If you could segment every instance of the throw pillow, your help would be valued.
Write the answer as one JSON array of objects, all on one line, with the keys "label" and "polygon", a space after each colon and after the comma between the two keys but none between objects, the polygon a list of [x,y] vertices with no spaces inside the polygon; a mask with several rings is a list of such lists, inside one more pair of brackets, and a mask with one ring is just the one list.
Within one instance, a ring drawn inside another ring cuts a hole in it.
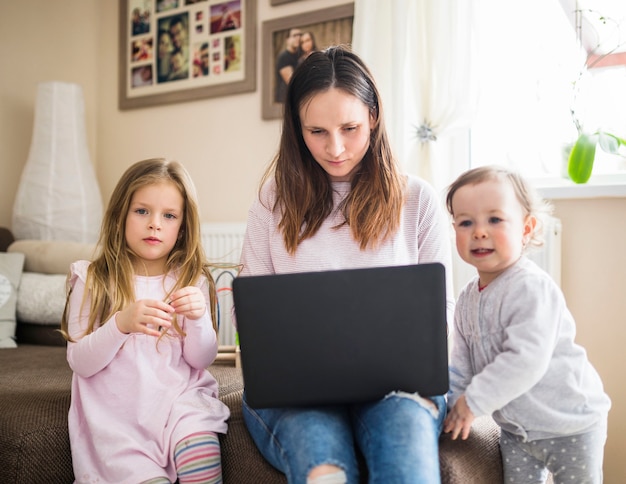
[{"label": "throw pillow", "polygon": [[23,272],[17,302],[16,314],[18,322],[32,323],[46,325],[59,325],[61,321],[66,299],[66,284],[67,276],[60,274],[43,274],[37,273]]},{"label": "throw pillow", "polygon": [[8,247],[7,252],[12,253],[21,253],[25,255],[25,262],[24,271],[28,272],[48,274],[68,274],[70,266],[72,262],[82,259],[91,261],[94,255],[95,245],[91,244],[75,242],[52,240],[17,240]]},{"label": "throw pillow", "polygon": [[0,348],[13,348],[17,347],[15,341],[16,319],[16,310],[17,294],[24,264],[24,255],[20,253],[0,253]]}]

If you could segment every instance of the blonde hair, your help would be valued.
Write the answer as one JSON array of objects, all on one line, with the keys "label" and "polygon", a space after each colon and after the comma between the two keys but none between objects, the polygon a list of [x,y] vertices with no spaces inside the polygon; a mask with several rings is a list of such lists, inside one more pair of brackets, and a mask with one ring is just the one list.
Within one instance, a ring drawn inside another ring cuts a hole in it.
[{"label": "blonde hair", "polygon": [[[127,216],[133,195],[137,190],[147,186],[164,182],[172,183],[179,191],[183,199],[183,216],[178,238],[166,261],[166,274],[173,273],[177,281],[166,296],[183,287],[195,285],[204,274],[209,285],[210,309],[213,325],[216,331],[217,299],[215,285],[201,242],[200,219],[195,187],[190,176],[181,163],[160,158],[155,158],[137,162],[127,169],[118,182],[113,192],[103,219],[97,247],[97,255],[89,266],[81,310],[83,311],[86,299],[90,297],[88,325],[85,334],[92,333],[98,324],[103,324],[117,312],[136,300],[133,279],[135,273],[133,262],[137,261],[137,256],[126,243],[125,229]],[[69,293],[61,325],[61,332],[68,341],[73,341],[68,332]],[[185,334],[174,318],[172,327],[180,336]]]},{"label": "blonde hair", "polygon": [[545,219],[552,214],[553,207],[546,201],[542,199],[539,195],[520,174],[500,166],[493,165],[474,168],[462,173],[448,188],[446,198],[446,206],[449,213],[454,216],[452,203],[454,195],[461,187],[469,185],[476,185],[486,181],[496,180],[510,183],[525,215],[535,217],[537,223],[525,248],[533,247],[537,248],[542,246],[544,242],[544,233]]}]

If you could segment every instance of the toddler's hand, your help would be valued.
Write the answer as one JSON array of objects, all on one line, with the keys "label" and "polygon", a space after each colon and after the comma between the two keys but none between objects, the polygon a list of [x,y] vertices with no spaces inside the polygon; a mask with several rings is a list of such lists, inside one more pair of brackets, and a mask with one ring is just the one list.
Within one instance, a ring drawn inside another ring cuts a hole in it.
[{"label": "toddler's hand", "polygon": [[443,431],[447,433],[453,432],[451,437],[454,441],[460,435],[463,440],[467,439],[469,435],[472,423],[474,421],[475,417],[467,404],[465,395],[462,395],[457,401],[446,417],[444,422]]},{"label": "toddler's hand", "polygon": [[185,316],[187,318],[194,320],[198,319],[204,315],[207,309],[206,300],[203,293],[198,287],[192,286],[188,286],[178,290],[171,295],[170,305],[174,310],[175,313]]},{"label": "toddler's hand", "polygon": [[155,336],[161,336],[160,328],[169,328],[171,325],[171,314],[175,311],[167,304],[158,300],[145,299],[134,302],[124,309],[118,312],[115,318],[118,329],[125,334],[134,333],[142,333]]}]

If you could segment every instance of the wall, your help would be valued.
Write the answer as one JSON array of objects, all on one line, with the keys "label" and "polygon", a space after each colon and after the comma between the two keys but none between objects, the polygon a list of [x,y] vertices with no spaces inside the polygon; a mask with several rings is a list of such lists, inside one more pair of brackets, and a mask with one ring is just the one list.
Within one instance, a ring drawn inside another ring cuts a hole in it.
[{"label": "wall", "polygon": [[131,162],[154,156],[164,156],[181,160],[190,171],[198,187],[201,213],[204,221],[218,222],[227,221],[246,221],[248,208],[256,192],[260,177],[278,147],[280,124],[278,120],[265,121],[261,119],[261,33],[263,20],[291,15],[307,10],[316,10],[337,4],[336,0],[311,0],[290,3],[277,7],[271,7],[268,0],[257,0],[257,88],[255,92],[166,106],[125,111],[117,110],[118,88],[118,60],[117,51],[119,10],[115,1],[98,2],[99,53],[98,149],[98,174],[104,198],[109,196],[120,174]]},{"label": "wall", "polygon": [[[164,156],[179,159],[188,167],[198,185],[203,222],[245,221],[248,207],[254,196],[260,175],[276,149],[280,130],[279,120],[263,121],[261,117],[261,61],[260,42],[262,21],[335,5],[335,0],[308,0],[270,8],[269,0],[258,0],[257,65],[257,91],[252,93],[121,112],[117,109],[118,61],[118,2],[114,0],[22,0],[0,2],[0,56],[3,60],[3,75],[0,82],[0,225],[10,225],[13,201],[23,166],[28,155],[37,82],[60,80],[82,84],[85,94],[88,141],[103,197],[107,200],[120,174],[134,161],[153,156]],[[626,238],[626,199],[606,200],[561,200],[555,202],[556,214],[563,220],[563,288],[578,325],[578,339],[587,349],[591,360],[602,376],[613,403],[606,453],[605,482],[611,484],[626,482],[626,460],[620,446],[621,436],[626,433],[626,392],[621,384],[624,359],[622,345],[626,338],[626,298],[622,293],[626,288],[626,252],[622,249]]]},{"label": "wall", "polygon": [[48,1],[44,0],[23,0],[18,2],[0,1],[0,57],[2,64],[0,85],[0,225],[10,226],[13,203],[23,167],[28,156],[33,125],[35,100],[38,82],[54,80],[79,83],[83,88],[85,99],[87,134],[91,157],[95,165],[98,161],[96,140],[98,83],[98,38],[96,34],[98,23],[97,0]]},{"label": "wall", "polygon": [[257,88],[255,92],[177,104],[124,111],[118,111],[118,44],[119,0],[20,0],[20,2],[0,1],[0,56],[3,60],[3,72],[10,72],[0,78],[0,165],[2,169],[0,180],[0,225],[10,225],[13,201],[30,145],[37,83],[56,79],[79,83],[84,88],[90,153],[97,172],[103,198],[107,201],[121,173],[133,162],[156,155],[174,158],[184,163],[197,183],[203,221],[244,221],[262,172],[276,150],[280,129],[279,120],[261,120],[261,25],[264,20],[337,5],[336,0],[310,0],[271,7],[268,0],[257,0]]},{"label": "wall", "polygon": [[624,348],[626,337],[626,252],[623,247],[626,236],[626,198],[613,199],[565,200],[554,201],[555,213],[562,221],[563,229],[562,287],[570,309],[577,322],[577,341],[585,347],[592,363],[603,378],[605,389],[612,399],[612,408],[609,415],[609,430],[605,456],[605,484],[617,484],[626,482],[626,462],[623,441],[626,430],[626,390],[623,373],[626,360]]}]

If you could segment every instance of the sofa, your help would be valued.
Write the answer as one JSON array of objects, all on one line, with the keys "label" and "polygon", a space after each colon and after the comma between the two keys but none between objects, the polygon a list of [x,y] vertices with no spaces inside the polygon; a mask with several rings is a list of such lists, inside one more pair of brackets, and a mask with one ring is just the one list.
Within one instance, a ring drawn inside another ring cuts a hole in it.
[{"label": "sofa", "polygon": [[[67,414],[70,402],[71,372],[65,358],[65,343],[56,330],[59,326],[58,306],[63,304],[63,294],[44,286],[54,280],[57,287],[59,277],[49,279],[43,276],[64,276],[71,261],[90,256],[94,247],[82,244],[53,241],[14,241],[11,231],[0,227],[0,254],[23,254],[23,268],[20,280],[12,281],[17,296],[15,332],[16,347],[0,348],[0,482],[21,483],[70,483],[74,481],[67,425]],[[241,370],[232,357],[217,359],[209,369],[219,382],[220,398],[231,410],[228,432],[220,437],[224,483],[231,484],[287,483],[285,476],[270,465],[259,453],[249,435],[243,421],[241,405],[243,382]],[[502,482],[502,468],[498,444],[499,430],[491,418],[482,417],[476,422],[467,441],[452,441],[447,434],[440,437],[440,464],[443,483],[481,484]],[[49,300],[61,297],[57,302],[56,315],[49,321],[37,321],[28,305],[36,303],[42,294]],[[33,280],[42,280],[47,284],[33,285]],[[20,282],[29,280],[30,287],[22,286]],[[362,461],[364,480],[367,473]]]}]

